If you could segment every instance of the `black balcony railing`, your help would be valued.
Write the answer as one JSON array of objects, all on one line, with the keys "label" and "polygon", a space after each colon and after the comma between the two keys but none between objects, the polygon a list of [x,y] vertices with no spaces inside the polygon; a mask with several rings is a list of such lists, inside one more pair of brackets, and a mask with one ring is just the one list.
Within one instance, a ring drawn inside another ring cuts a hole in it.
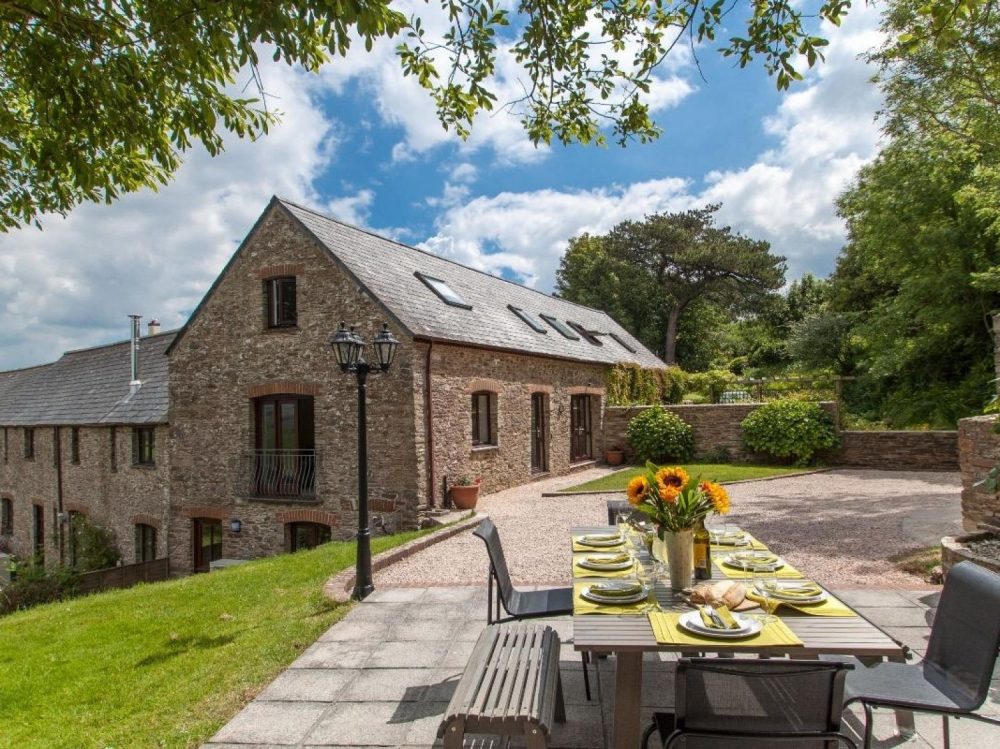
[{"label": "black balcony railing", "polygon": [[309,499],[315,497],[315,483],[317,455],[315,450],[253,450],[241,456],[240,475],[245,482],[246,490],[249,496],[268,498],[296,498]]}]

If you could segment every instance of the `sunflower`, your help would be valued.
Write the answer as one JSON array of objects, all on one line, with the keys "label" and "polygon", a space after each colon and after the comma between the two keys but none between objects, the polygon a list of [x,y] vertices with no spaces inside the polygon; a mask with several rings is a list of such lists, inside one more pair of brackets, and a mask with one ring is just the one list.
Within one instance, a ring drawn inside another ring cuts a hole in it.
[{"label": "sunflower", "polygon": [[688,484],[690,478],[688,473],[681,467],[670,467],[672,468],[663,467],[658,470],[655,475],[658,484],[663,484],[669,486],[675,487],[679,490]]},{"label": "sunflower", "polygon": [[647,480],[644,476],[637,476],[631,480],[628,484],[626,493],[629,503],[635,506],[641,503],[648,493],[649,489],[649,484]]},{"label": "sunflower", "polygon": [[666,483],[658,478],[657,479],[658,494],[662,501],[669,504],[675,503],[682,490],[682,486],[678,486],[671,483]]},{"label": "sunflower", "polygon": [[727,514],[730,509],[730,502],[728,494],[723,486],[717,483],[706,481],[702,481],[698,487],[707,495],[718,514]]}]

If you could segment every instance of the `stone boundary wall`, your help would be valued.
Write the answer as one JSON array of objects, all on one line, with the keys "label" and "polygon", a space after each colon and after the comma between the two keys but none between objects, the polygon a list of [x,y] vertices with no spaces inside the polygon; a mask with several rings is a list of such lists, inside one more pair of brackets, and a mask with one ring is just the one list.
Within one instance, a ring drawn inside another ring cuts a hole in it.
[{"label": "stone boundary wall", "polygon": [[[957,433],[953,431],[840,431],[842,446],[821,461],[831,465],[896,470],[957,470],[959,466]],[[700,405],[664,405],[665,409],[678,415],[694,428],[695,458],[701,458],[726,449],[730,461],[765,461],[769,458],[748,452],[742,444],[740,423],[762,404],[704,404]],[[604,444],[609,447],[619,445],[626,449],[626,459],[632,460],[625,435],[629,421],[649,406],[608,407],[605,412],[605,427]],[[837,403],[823,401],[820,406],[828,411],[836,422],[838,416]]]},{"label": "stone boundary wall", "polygon": [[1000,460],[1000,435],[992,431],[997,419],[993,416],[978,416],[960,420],[958,435],[960,465],[962,484],[962,503],[963,525],[967,531],[977,530],[978,524],[991,518],[1000,511],[1000,497],[997,492],[991,492],[983,486],[975,486]]}]

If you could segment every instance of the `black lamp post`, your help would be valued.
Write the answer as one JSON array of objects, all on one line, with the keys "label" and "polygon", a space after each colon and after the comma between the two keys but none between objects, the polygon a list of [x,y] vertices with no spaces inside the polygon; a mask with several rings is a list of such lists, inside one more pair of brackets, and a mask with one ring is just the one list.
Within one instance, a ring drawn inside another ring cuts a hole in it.
[{"label": "black lamp post", "polygon": [[357,541],[356,582],[351,597],[362,600],[374,590],[371,565],[370,534],[368,509],[366,383],[369,372],[384,372],[388,370],[394,358],[399,342],[393,337],[386,323],[372,342],[374,363],[367,362],[364,356],[365,342],[354,330],[353,325],[349,331],[341,321],[339,330],[331,337],[330,342],[341,370],[356,374],[358,393],[358,475],[359,511]]}]

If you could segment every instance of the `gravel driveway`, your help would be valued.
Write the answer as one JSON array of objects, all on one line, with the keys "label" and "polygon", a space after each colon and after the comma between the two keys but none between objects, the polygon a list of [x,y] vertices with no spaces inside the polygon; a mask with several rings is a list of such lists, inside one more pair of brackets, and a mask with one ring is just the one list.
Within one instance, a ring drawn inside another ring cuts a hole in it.
[{"label": "gravel driveway", "polygon": [[[809,475],[730,485],[734,523],[750,531],[808,575],[830,586],[872,585],[875,580],[879,587],[927,587],[920,579],[895,569],[888,557],[937,543],[943,535],[954,535],[961,531],[960,484],[958,473],[836,470]],[[567,537],[570,527],[606,523],[606,501],[624,494],[540,496],[544,492],[578,484],[606,472],[603,468],[585,473],[551,479],[481,497],[479,507],[499,528],[511,574],[518,584],[566,584],[571,559]],[[384,586],[485,584],[488,567],[484,546],[479,539],[466,532],[435,545],[376,574],[376,585]]]}]

